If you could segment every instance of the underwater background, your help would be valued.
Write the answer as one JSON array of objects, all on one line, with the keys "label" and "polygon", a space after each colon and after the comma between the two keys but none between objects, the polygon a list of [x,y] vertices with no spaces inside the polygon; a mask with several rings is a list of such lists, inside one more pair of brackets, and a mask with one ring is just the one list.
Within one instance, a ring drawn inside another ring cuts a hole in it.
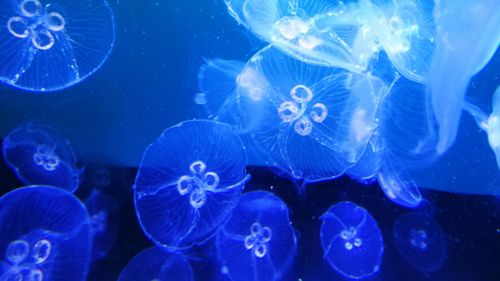
[{"label": "underwater background", "polygon": [[[137,218],[132,189],[145,148],[166,129],[182,121],[205,117],[193,100],[198,91],[198,70],[206,61],[215,58],[246,61],[267,45],[237,23],[229,14],[223,0],[112,0],[109,4],[114,14],[116,36],[113,48],[107,60],[97,72],[76,85],[54,93],[38,94],[20,90],[0,83],[0,139],[22,123],[36,121],[57,129],[69,141],[82,168],[80,185],[75,193],[82,201],[89,196],[104,172],[106,184],[102,184],[101,190],[117,202],[116,238],[108,243],[111,247],[106,255],[91,264],[87,280],[116,280],[122,270],[135,255],[155,244],[145,235]],[[252,177],[245,185],[244,192],[263,190],[271,192],[286,203],[297,240],[297,253],[294,264],[282,280],[350,280],[333,269],[325,259],[319,238],[322,221],[321,216],[334,204],[344,201],[351,201],[367,210],[376,221],[383,237],[383,259],[377,273],[361,280],[399,281],[403,280],[500,281],[500,174],[486,136],[469,114],[462,114],[457,140],[446,154],[430,166],[410,172],[418,186],[425,202],[412,210],[395,204],[388,199],[376,181],[362,184],[344,176],[334,179],[302,186],[300,181],[292,180],[270,168],[258,165],[247,165],[247,173]],[[393,237],[395,223],[402,215],[409,214],[425,214],[434,218],[444,235],[444,253],[437,269],[430,272],[419,270],[406,261],[398,250]],[[500,83],[500,54],[498,50],[490,62],[471,81],[467,93],[475,103],[487,108],[491,106],[491,97]],[[195,280],[226,280],[217,261],[215,243],[209,242],[183,251],[192,266]],[[25,185],[8,166],[5,159],[0,159],[0,196]]]}]

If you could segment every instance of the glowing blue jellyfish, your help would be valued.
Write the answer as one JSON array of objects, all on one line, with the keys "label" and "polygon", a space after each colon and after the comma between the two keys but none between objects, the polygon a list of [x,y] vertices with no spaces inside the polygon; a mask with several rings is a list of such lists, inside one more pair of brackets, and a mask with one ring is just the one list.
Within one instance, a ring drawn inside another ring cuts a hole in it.
[{"label": "glowing blue jellyfish", "polygon": [[119,223],[119,209],[118,205],[113,198],[102,193],[96,189],[95,189],[90,196],[86,199],[85,204],[90,215],[93,238],[93,260],[97,260],[105,257],[112,246],[117,235]]},{"label": "glowing blue jellyfish", "polygon": [[486,65],[497,50],[500,43],[500,11],[497,0],[481,0],[475,1],[457,0],[443,0],[436,3],[435,16],[437,29],[436,40],[436,49],[434,53],[430,71],[427,91],[431,98],[433,111],[439,130],[439,141],[436,146],[437,153],[442,155],[454,142],[456,137],[465,95],[470,79]]},{"label": "glowing blue jellyfish", "polygon": [[361,157],[375,127],[376,107],[376,96],[379,90],[369,87],[364,75],[356,75],[344,70],[329,68],[306,64],[287,56],[274,48],[269,47],[262,50],[251,59],[237,78],[236,110],[243,116],[237,120],[247,124],[236,126],[246,128],[246,133],[251,141],[248,146],[259,152],[265,164],[279,168],[296,178],[302,178],[308,181],[315,181],[337,177]]},{"label": "glowing blue jellyfish", "polygon": [[444,235],[438,223],[430,215],[423,213],[416,212],[414,213],[408,213],[403,215],[397,219],[393,227],[393,236],[394,242],[399,252],[407,262],[417,269],[424,272],[436,271],[441,267],[446,257],[447,248]]},{"label": "glowing blue jellyfish", "polygon": [[156,243],[169,248],[187,248],[196,243],[201,243],[215,234],[216,230],[227,220],[231,212],[237,203],[247,177],[245,167],[247,163],[245,149],[239,138],[230,126],[216,121],[200,120],[183,122],[164,131],[162,135],[146,149],[138,171],[134,188],[134,196],[137,215],[146,235]]},{"label": "glowing blue jellyfish", "polygon": [[294,230],[291,225],[287,206],[283,201],[269,192],[257,191],[244,194],[226,225],[219,231],[216,241],[217,250],[223,273],[231,280],[245,281],[249,280],[256,281],[271,281],[282,280],[293,265],[297,247],[297,243]]},{"label": "glowing blue jellyfish", "polygon": [[92,241],[89,216],[83,204],[69,192],[59,188],[40,186],[32,186],[14,190],[0,198],[0,252],[2,253],[0,261],[0,280],[40,280],[63,281],[85,281],[91,258]]},{"label": "glowing blue jellyfish", "polygon": [[493,97],[492,108],[492,112],[489,116],[481,110],[476,106],[467,102],[464,103],[464,109],[470,113],[474,118],[477,122],[478,126],[486,132],[488,136],[488,141],[491,148],[494,152],[496,157],[497,163],[498,168],[500,169],[500,87],[497,87]]},{"label": "glowing blue jellyfish", "polygon": [[132,258],[119,275],[118,281],[193,281],[194,279],[192,269],[189,262],[186,257],[181,254],[168,252],[164,249],[160,247],[152,247],[144,250]]},{"label": "glowing blue jellyfish", "polygon": [[1,0],[0,5],[2,9],[0,13],[0,50],[0,81],[21,89],[41,92],[59,90],[75,84],[92,74],[101,66],[108,57],[114,43],[114,20],[112,12],[106,0],[73,0],[69,1],[55,0]]},{"label": "glowing blue jellyfish", "polygon": [[352,56],[352,45],[359,28],[356,14],[358,10],[355,4],[345,4],[341,1],[317,1],[313,0],[297,1],[263,0],[225,0],[230,14],[239,22],[259,37],[292,56],[307,63],[333,67],[340,67],[359,72],[365,69],[367,65],[362,65],[358,59]]},{"label": "glowing blue jellyfish", "polygon": [[2,145],[3,157],[11,169],[15,171],[20,180],[27,184],[38,184],[56,186],[73,192],[78,188],[80,179],[80,171],[76,166],[76,158],[68,141],[55,130],[39,124],[31,123],[20,126],[8,134],[5,138]]},{"label": "glowing blue jellyfish", "polygon": [[322,247],[324,251],[324,258],[337,272],[346,277],[354,279],[358,279],[370,276],[378,272],[381,264],[384,250],[384,244],[382,235],[377,223],[367,210],[351,202],[344,201],[334,205],[321,217],[322,223],[320,233]]}]

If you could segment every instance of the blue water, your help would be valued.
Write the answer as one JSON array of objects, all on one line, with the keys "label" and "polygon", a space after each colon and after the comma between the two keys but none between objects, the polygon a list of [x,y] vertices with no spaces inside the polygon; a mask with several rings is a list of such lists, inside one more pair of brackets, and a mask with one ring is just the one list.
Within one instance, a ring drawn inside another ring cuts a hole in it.
[{"label": "blue water", "polygon": [[[208,59],[219,58],[246,61],[267,44],[232,19],[223,0],[149,1],[114,0],[109,3],[114,13],[116,28],[115,44],[109,58],[97,72],[74,86],[51,93],[37,94],[17,89],[0,83],[0,140],[21,124],[32,121],[40,122],[58,130],[70,142],[81,168],[81,184],[75,195],[84,201],[98,185],[119,205],[119,225],[115,240],[106,256],[92,263],[87,280],[116,280],[124,266],[139,252],[154,245],[146,236],[137,219],[132,188],[141,158],[147,145],[153,142],[165,129],[185,120],[203,117],[202,110],[192,101],[198,91],[197,76],[200,66]],[[247,172],[251,177],[244,191],[265,190],[273,193],[286,203],[297,238],[297,253],[294,264],[282,280],[324,281],[349,280],[334,270],[324,258],[320,240],[321,216],[334,204],[344,201],[351,201],[367,210],[375,219],[384,239],[384,251],[382,263],[376,274],[361,280],[398,281],[404,280],[469,281],[500,281],[500,194],[500,175],[485,133],[480,130],[472,117],[464,113],[461,118],[457,139],[448,152],[428,167],[407,171],[419,187],[426,203],[415,209],[407,209],[391,202],[376,183],[360,184],[344,176],[336,179],[303,186],[300,181],[290,180],[284,175],[259,163],[248,163]],[[444,259],[435,271],[425,272],[411,265],[398,250],[393,234],[393,227],[398,218],[407,213],[418,211],[431,215],[442,229],[446,251]],[[466,94],[472,102],[490,113],[492,94],[500,83],[500,54],[498,50],[485,68],[472,79]],[[213,239],[182,252],[190,262],[196,280],[226,280],[218,263],[215,243]],[[2,158],[0,162],[0,196],[24,185]],[[107,171],[103,177],[106,184],[100,183],[98,176],[101,171]],[[6,207],[0,205],[0,212]]]}]

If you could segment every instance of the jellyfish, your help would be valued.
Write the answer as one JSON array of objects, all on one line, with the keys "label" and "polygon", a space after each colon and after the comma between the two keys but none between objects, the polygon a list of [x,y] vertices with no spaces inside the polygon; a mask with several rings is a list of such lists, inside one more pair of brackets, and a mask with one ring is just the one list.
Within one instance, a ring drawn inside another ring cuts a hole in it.
[{"label": "jellyfish", "polygon": [[82,281],[86,280],[88,270],[91,258],[92,243],[90,219],[84,206],[77,198],[67,191],[59,188],[44,186],[30,186],[11,191],[0,198],[0,250],[2,254],[0,260],[0,280],[27,280]]},{"label": "jellyfish", "polygon": [[366,209],[351,202],[345,201],[331,206],[329,210],[321,216],[322,222],[320,233],[321,243],[324,253],[325,260],[340,274],[345,277],[355,279],[359,279],[370,276],[379,271],[384,251],[384,244],[382,235],[376,221]]},{"label": "jellyfish", "polygon": [[432,109],[438,128],[439,141],[435,146],[436,152],[443,155],[454,142],[456,137],[465,95],[470,79],[484,67],[491,59],[500,44],[500,11],[497,0],[488,0],[468,1],[443,0],[437,1],[434,14],[437,28],[436,37],[436,47],[433,57],[429,74],[427,93],[432,101]]},{"label": "jellyfish", "polygon": [[447,248],[444,235],[439,225],[432,216],[421,212],[413,212],[402,215],[398,218],[394,224],[393,229],[393,236],[394,242],[399,252],[408,263],[417,269],[424,272],[429,272],[438,270],[442,265],[446,257]]},{"label": "jellyfish", "polygon": [[367,62],[352,56],[352,47],[357,33],[360,28],[357,19],[358,10],[355,4],[350,3],[346,4],[341,1],[323,1],[307,0],[303,1],[255,0],[225,0],[229,13],[240,23],[260,38],[299,60],[307,63],[332,67],[341,67],[357,72],[365,71]]},{"label": "jellyfish", "polygon": [[245,281],[250,280],[254,281],[261,280],[271,281],[284,280],[292,267],[297,249],[297,241],[294,230],[291,225],[287,206],[281,199],[269,192],[255,191],[244,194],[228,222],[218,233],[216,239],[216,245],[219,261],[222,267],[222,272],[231,280]]},{"label": "jellyfish", "polygon": [[2,150],[5,161],[16,174],[21,181],[27,184],[38,184],[55,186],[73,192],[78,188],[80,181],[80,171],[76,165],[76,158],[68,141],[57,131],[44,125],[33,123],[27,123],[16,128],[5,137],[2,146]]},{"label": "jellyfish", "polygon": [[193,281],[194,279],[192,269],[189,262],[185,256],[179,253],[172,252],[171,253],[160,247],[156,246],[144,250],[132,258],[120,274],[117,281]]},{"label": "jellyfish", "polygon": [[266,47],[254,56],[247,64],[238,77],[237,84],[236,111],[240,113],[239,123],[246,123],[238,126],[246,128],[245,133],[250,141],[246,146],[258,152],[264,164],[279,168],[294,178],[300,178],[310,182],[333,178],[340,175],[361,157],[375,125],[377,88],[372,92],[363,78],[353,79],[353,73],[340,69],[336,69],[306,64],[283,54],[276,48]]},{"label": "jellyfish", "polygon": [[247,162],[245,149],[239,137],[229,125],[215,121],[205,120],[192,120],[183,122],[164,131],[160,137],[147,147],[141,162],[134,187],[134,198],[137,216],[144,231],[149,238],[158,244],[171,249],[187,248],[196,243],[202,243],[215,234],[216,230],[221,227],[237,204],[245,182],[248,178],[245,169]]},{"label": "jellyfish", "polygon": [[46,92],[60,90],[78,83],[98,70],[108,57],[113,46],[115,37],[115,31],[113,14],[106,0],[86,0],[76,1],[46,0],[1,0],[2,11],[0,13],[0,76],[0,81],[17,88],[37,92]]},{"label": "jellyfish", "polygon": [[85,204],[89,213],[91,222],[91,228],[93,236],[93,261],[98,260],[106,256],[109,250],[112,246],[117,235],[119,223],[119,209],[118,205],[113,198],[104,194],[96,189],[94,189],[90,196],[86,199]]},{"label": "jellyfish", "polygon": [[489,116],[476,106],[468,102],[464,102],[464,109],[472,115],[476,121],[479,127],[487,133],[488,139],[489,144],[495,155],[497,163],[497,166],[500,170],[500,85],[496,90],[493,96],[492,107],[492,112]]}]

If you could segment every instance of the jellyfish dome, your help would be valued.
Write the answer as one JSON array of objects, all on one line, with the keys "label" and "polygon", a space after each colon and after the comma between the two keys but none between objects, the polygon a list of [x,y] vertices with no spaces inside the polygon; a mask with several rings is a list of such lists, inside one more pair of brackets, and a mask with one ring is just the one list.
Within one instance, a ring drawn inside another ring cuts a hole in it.
[{"label": "jellyfish dome", "polygon": [[156,246],[144,250],[132,258],[120,274],[117,281],[193,281],[194,279],[192,269],[188,260],[184,255],[177,253],[171,253],[160,247]]},{"label": "jellyfish dome", "polygon": [[291,225],[288,209],[285,203],[270,192],[257,191],[244,194],[226,225],[219,231],[216,241],[217,253],[222,267],[222,271],[230,280],[245,281],[268,281],[285,280],[286,275],[293,265],[297,247],[297,241],[294,230]]},{"label": "jellyfish dome", "polygon": [[85,281],[91,259],[92,241],[89,216],[83,204],[69,192],[59,188],[44,186],[32,186],[17,189],[4,195],[0,199],[0,250],[2,258],[0,262],[0,280],[24,280]]},{"label": "jellyfish dome", "polygon": [[2,150],[5,161],[9,166],[17,175],[20,180],[27,184],[37,184],[54,186],[65,189],[72,192],[78,188],[80,181],[80,171],[76,165],[76,158],[69,143],[60,133],[53,129],[36,123],[28,123],[18,127],[8,134],[3,141]]},{"label": "jellyfish dome", "polygon": [[60,90],[73,85],[84,79],[98,70],[108,57],[113,46],[115,37],[115,30],[113,14],[106,0],[1,0],[0,27],[0,81],[20,89],[37,92],[44,92]]},{"label": "jellyfish dome", "polygon": [[351,202],[344,201],[334,205],[321,217],[322,223],[320,233],[321,243],[324,253],[325,260],[340,274],[347,278],[358,279],[370,276],[379,271],[382,260],[384,249],[384,244],[382,235],[377,223],[367,210]]},{"label": "jellyfish dome", "polygon": [[94,189],[90,196],[86,199],[85,204],[90,216],[92,235],[93,233],[93,259],[94,261],[105,257],[112,246],[116,237],[118,231],[120,215],[119,214],[119,206],[113,198],[104,194],[96,189]]},{"label": "jellyfish dome", "polygon": [[241,120],[251,125],[245,126],[250,140],[248,146],[258,152],[266,165],[277,167],[295,178],[301,178],[310,182],[333,178],[342,174],[360,158],[364,151],[373,131],[376,127],[376,93],[378,89],[369,88],[364,78],[355,79],[356,74],[343,70],[307,64],[292,58],[271,47],[267,47],[255,55],[247,64],[237,79],[237,110],[243,114]]},{"label": "jellyfish dome", "polygon": [[408,263],[417,269],[424,272],[429,272],[438,270],[442,265],[446,257],[447,249],[444,235],[439,225],[432,216],[425,213],[417,212],[405,214],[398,218],[393,227],[393,236],[394,242],[399,252]]},{"label": "jellyfish dome", "polygon": [[215,234],[216,230],[229,218],[230,213],[237,204],[247,177],[245,167],[247,163],[246,152],[241,140],[230,126],[220,122],[205,120],[192,120],[183,122],[164,131],[160,137],[147,147],[141,162],[134,187],[134,197],[137,215],[143,229],[148,237],[158,244],[173,249],[189,247],[196,243],[202,243]]}]

